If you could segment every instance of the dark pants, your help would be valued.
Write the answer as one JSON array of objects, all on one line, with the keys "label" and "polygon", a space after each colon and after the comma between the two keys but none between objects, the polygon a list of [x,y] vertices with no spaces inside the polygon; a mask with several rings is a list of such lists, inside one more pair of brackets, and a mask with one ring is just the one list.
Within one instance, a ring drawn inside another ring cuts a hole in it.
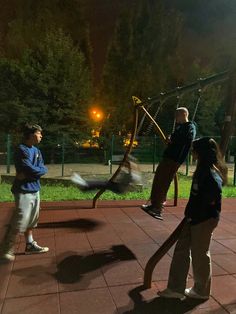
[{"label": "dark pants", "polygon": [[151,195],[151,204],[156,208],[161,210],[163,203],[166,199],[167,193],[171,183],[177,171],[180,166],[180,164],[170,159],[164,158],[159,164],[157,167],[154,178],[152,186]]}]

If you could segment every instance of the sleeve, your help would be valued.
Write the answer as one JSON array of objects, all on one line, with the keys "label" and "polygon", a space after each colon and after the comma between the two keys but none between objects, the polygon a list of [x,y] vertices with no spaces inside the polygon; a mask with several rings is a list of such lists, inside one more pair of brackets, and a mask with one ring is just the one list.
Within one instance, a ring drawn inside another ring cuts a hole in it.
[{"label": "sleeve", "polygon": [[171,135],[171,139],[174,143],[178,143],[180,145],[185,145],[183,144],[190,145],[196,135],[196,128],[195,123],[191,122],[193,123],[188,123],[187,125],[183,125],[181,129],[176,129]]},{"label": "sleeve", "polygon": [[31,161],[30,155],[28,151],[24,150],[21,149],[19,153],[20,153],[21,165],[21,169],[25,175],[32,177],[36,179],[40,178],[42,176],[47,173],[47,169],[44,164],[43,161],[42,156],[40,151],[38,149],[39,159],[37,165],[34,165]]},{"label": "sleeve", "polygon": [[218,199],[220,194],[221,194],[221,190],[218,185],[216,181],[210,176],[200,185],[199,195],[201,202],[202,207],[205,208],[206,208],[213,203],[217,202]]},{"label": "sleeve", "polygon": [[217,207],[221,198],[221,187],[217,183],[211,176],[208,175],[201,179],[203,180],[198,180],[197,188],[193,181],[189,202],[186,207],[185,213],[187,213],[187,216],[191,218],[193,223],[198,223],[203,221],[210,217]]},{"label": "sleeve", "polygon": [[194,124],[195,123],[190,123],[186,129],[184,134],[185,135],[181,137],[182,142],[186,143],[186,145],[191,145],[191,143],[194,139],[196,135],[196,128]]},{"label": "sleeve", "polygon": [[196,127],[194,123],[191,123],[189,126],[189,130],[187,136],[187,140],[188,138],[191,142],[195,139],[196,135]]}]

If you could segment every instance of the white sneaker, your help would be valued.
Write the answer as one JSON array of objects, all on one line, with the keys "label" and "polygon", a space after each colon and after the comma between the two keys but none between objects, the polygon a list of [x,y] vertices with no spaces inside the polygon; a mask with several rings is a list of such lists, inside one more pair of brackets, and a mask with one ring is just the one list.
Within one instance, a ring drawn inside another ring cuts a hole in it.
[{"label": "white sneaker", "polygon": [[158,295],[165,298],[174,298],[181,299],[181,300],[185,298],[185,295],[181,293],[177,292],[174,291],[168,288],[164,289],[166,290],[160,291],[159,290]]},{"label": "white sneaker", "polygon": [[189,297],[190,298],[201,299],[205,300],[209,299],[209,296],[205,296],[201,295],[196,292],[195,292],[193,288],[189,288],[185,289],[185,296]]},{"label": "white sneaker", "polygon": [[13,262],[15,260],[15,256],[13,252],[12,251],[8,251],[10,252],[4,253],[0,256],[0,263],[6,263]]},{"label": "white sneaker", "polygon": [[78,174],[77,173],[73,173],[71,177],[71,181],[78,185],[80,186],[78,187],[84,188],[88,187],[88,185],[86,181]]}]

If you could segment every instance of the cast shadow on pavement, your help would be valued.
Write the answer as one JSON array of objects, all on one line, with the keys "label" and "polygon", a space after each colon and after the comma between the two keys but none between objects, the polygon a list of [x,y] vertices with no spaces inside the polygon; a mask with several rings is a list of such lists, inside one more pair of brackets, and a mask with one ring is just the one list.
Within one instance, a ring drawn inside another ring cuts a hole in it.
[{"label": "cast shadow on pavement", "polygon": [[59,283],[74,283],[78,282],[82,280],[83,276],[89,273],[100,269],[104,266],[111,266],[115,263],[122,261],[135,260],[136,258],[134,254],[124,245],[113,245],[109,250],[103,251],[99,251],[99,252],[83,256],[81,255],[72,255],[68,256],[58,263],[57,267],[57,271],[54,275]]},{"label": "cast shadow on pavement", "polygon": [[194,299],[186,298],[182,300],[170,298],[163,298],[158,296],[151,301],[147,301],[143,300],[142,296],[140,293],[146,289],[144,286],[139,286],[129,291],[129,295],[133,302],[125,307],[123,307],[118,309],[118,313],[127,314],[153,314],[151,313],[160,314],[179,314],[190,313],[195,307],[204,302],[205,301]]},{"label": "cast shadow on pavement", "polygon": [[87,219],[81,218],[79,219],[69,220],[65,221],[53,222],[48,222],[38,223],[38,228],[73,228],[78,229],[85,232],[91,231],[97,229],[103,225],[104,223],[97,221],[93,219]]}]

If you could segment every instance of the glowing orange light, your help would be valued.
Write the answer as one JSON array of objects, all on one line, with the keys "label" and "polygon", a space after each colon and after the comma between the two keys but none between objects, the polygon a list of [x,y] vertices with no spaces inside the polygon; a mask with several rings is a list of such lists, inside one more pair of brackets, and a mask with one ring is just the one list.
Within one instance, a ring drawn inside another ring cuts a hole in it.
[{"label": "glowing orange light", "polygon": [[102,120],[103,118],[103,112],[99,109],[91,109],[90,112],[90,118],[93,120],[98,122]]}]

